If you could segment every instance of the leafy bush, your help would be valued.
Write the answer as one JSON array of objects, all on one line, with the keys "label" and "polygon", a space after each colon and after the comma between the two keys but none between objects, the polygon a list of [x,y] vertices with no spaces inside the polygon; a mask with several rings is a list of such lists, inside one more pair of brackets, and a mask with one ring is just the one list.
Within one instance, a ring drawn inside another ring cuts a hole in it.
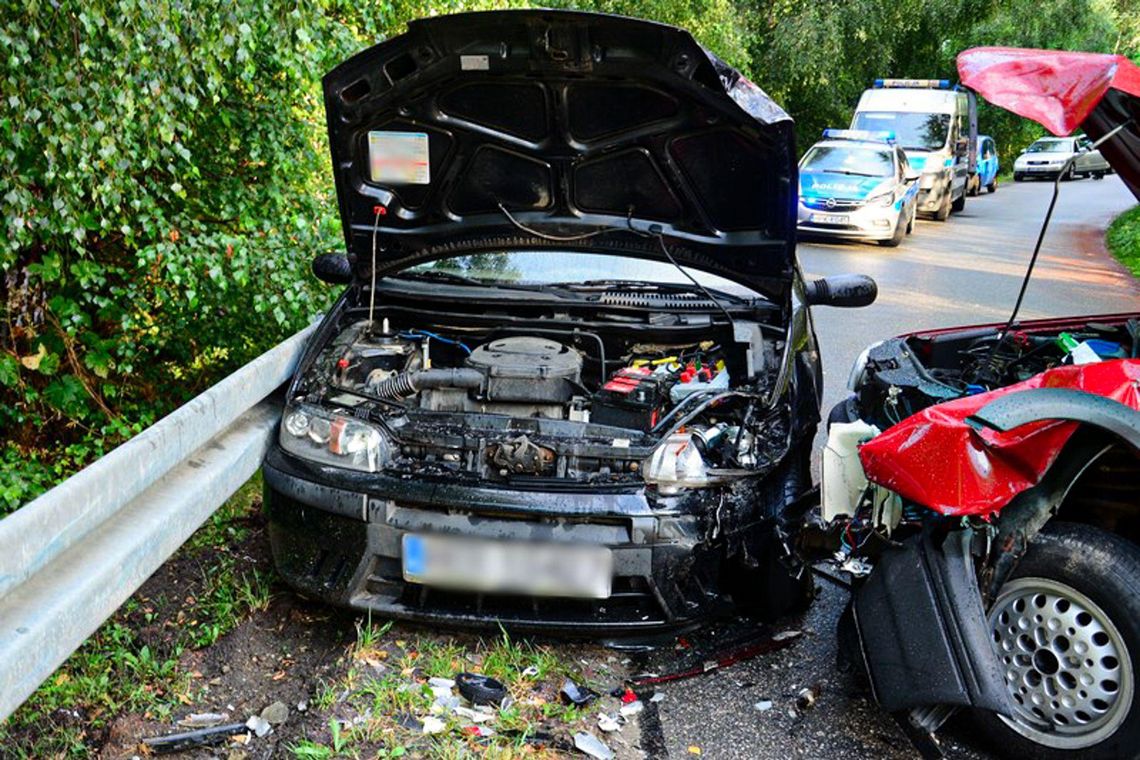
[{"label": "leafy bush", "polygon": [[1117,217],[1109,228],[1107,235],[1107,244],[1113,255],[1136,276],[1140,277],[1140,204]]},{"label": "leafy bush", "polygon": [[306,272],[313,250],[339,243],[323,142],[319,76],[361,43],[349,29],[321,10],[276,0],[230,4],[133,0],[45,3],[5,2],[0,41],[6,109],[0,121],[5,177],[0,206],[7,233],[0,239],[5,317],[0,327],[0,428],[4,433],[0,503],[13,508],[66,473],[82,465],[304,324],[321,309],[327,296]]}]

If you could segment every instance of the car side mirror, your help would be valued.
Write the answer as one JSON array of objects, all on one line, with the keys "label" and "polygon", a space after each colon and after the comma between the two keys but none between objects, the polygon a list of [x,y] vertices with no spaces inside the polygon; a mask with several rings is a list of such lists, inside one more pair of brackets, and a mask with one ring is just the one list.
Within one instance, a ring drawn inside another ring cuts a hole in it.
[{"label": "car side mirror", "polygon": [[329,252],[318,255],[313,259],[311,267],[314,275],[323,282],[331,284],[349,284],[353,278],[352,266],[346,254],[335,252]]},{"label": "car side mirror", "polygon": [[857,308],[871,305],[877,298],[877,284],[871,276],[860,274],[845,274],[818,279],[805,283],[805,293],[807,304],[814,306],[829,306],[849,308]]}]

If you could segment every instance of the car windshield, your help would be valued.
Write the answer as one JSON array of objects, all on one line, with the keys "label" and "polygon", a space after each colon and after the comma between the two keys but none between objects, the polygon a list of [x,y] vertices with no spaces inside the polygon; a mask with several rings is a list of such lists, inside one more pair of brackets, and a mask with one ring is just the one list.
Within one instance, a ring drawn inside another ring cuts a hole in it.
[{"label": "car windshield", "polygon": [[[448,258],[414,265],[393,277],[414,279],[435,279],[458,285],[532,287],[594,284],[600,285],[631,283],[692,287],[691,281],[673,265],[666,262],[597,253],[557,251],[511,251],[481,253]],[[685,269],[703,285],[717,292],[749,298],[759,297],[757,293],[728,279],[690,268]]]},{"label": "car windshield", "polygon": [[801,163],[801,170],[807,172],[825,172],[874,177],[889,177],[895,172],[890,152],[884,149],[830,146],[815,146],[809,150]]},{"label": "car windshield", "polygon": [[1067,153],[1072,152],[1070,141],[1050,139],[1036,141],[1028,147],[1027,152],[1032,153]]},{"label": "car windshield", "polygon": [[899,143],[905,150],[917,150],[928,151],[937,150],[945,146],[950,126],[950,115],[943,113],[872,112],[856,112],[853,128],[878,131],[884,130],[894,132]]}]

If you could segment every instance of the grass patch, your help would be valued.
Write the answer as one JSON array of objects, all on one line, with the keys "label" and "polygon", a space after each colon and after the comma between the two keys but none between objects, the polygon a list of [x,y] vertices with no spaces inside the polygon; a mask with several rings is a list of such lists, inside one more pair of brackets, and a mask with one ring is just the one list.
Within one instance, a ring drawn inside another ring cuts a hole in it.
[{"label": "grass patch", "polygon": [[0,755],[7,757],[87,757],[107,725],[115,716],[133,711],[154,719],[166,719],[181,705],[193,702],[195,686],[192,675],[181,670],[178,663],[184,651],[209,645],[244,621],[253,611],[267,607],[270,597],[271,574],[237,557],[232,549],[249,536],[254,519],[260,507],[260,474],[237,491],[174,556],[200,578],[193,596],[175,598],[135,595],[55,672],[0,728]]},{"label": "grass patch", "polygon": [[1130,210],[1118,216],[1109,227],[1106,236],[1107,245],[1114,256],[1134,275],[1140,277],[1140,204]]},{"label": "grass patch", "polygon": [[[378,627],[366,618],[357,624],[356,641],[348,650],[349,665],[344,676],[336,682],[320,685],[313,703],[332,716],[327,729],[290,744],[288,749],[296,759],[313,760],[336,757],[360,758],[412,756],[434,758],[519,757],[554,756],[555,749],[533,740],[539,736],[568,738],[574,731],[589,727],[598,708],[565,706],[559,701],[558,691],[565,676],[581,679],[573,660],[544,645],[515,641],[507,635],[475,642],[427,633],[410,634],[387,624]],[[470,718],[439,707],[428,680],[435,677],[452,679],[463,670],[491,675],[505,684],[511,698],[485,722],[473,724]],[[442,732],[424,736],[418,722],[432,717],[444,721]],[[490,728],[494,733],[488,736],[475,736],[474,725]],[[604,684],[593,684],[600,691]]]}]

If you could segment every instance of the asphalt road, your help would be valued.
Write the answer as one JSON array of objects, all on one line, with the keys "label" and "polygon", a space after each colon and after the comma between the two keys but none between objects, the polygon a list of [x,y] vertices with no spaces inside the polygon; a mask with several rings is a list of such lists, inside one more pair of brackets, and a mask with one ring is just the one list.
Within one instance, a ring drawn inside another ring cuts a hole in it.
[{"label": "asphalt road", "polygon": [[[922,221],[899,249],[857,244],[802,244],[800,261],[807,276],[820,276],[851,272],[868,273],[878,281],[880,294],[876,304],[860,310],[817,309],[814,317],[825,369],[825,411],[844,396],[848,370],[862,348],[875,340],[922,328],[1004,321],[1008,318],[1052,191],[1051,182],[1003,183],[995,194],[968,199],[965,211],[946,222]],[[669,756],[715,758],[908,758],[916,756],[892,721],[857,691],[849,678],[835,673],[835,623],[846,600],[844,593],[827,585],[802,624],[805,636],[791,648],[662,688],[667,698],[659,704],[660,723]],[[1104,251],[1103,234],[1110,219],[1136,202],[1118,178],[1086,180],[1063,184],[1058,205],[1022,310],[1023,318],[1140,310],[1140,286]],[[944,732],[944,749],[950,757],[987,758],[964,718],[955,718]],[[803,711],[794,708],[798,691],[818,686],[819,696],[814,706]]]}]

